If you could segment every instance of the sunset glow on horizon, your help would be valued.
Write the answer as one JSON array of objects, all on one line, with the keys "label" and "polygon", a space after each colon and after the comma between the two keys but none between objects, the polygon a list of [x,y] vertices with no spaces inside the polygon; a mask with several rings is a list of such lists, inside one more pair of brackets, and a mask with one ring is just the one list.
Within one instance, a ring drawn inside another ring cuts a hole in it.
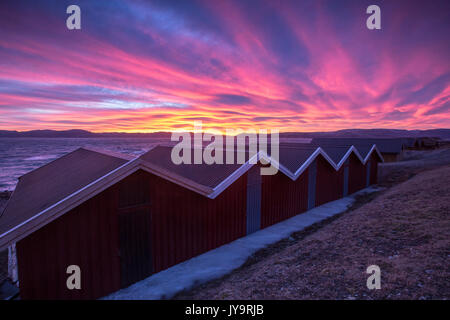
[{"label": "sunset glow on horizon", "polygon": [[[146,132],[180,130],[192,130],[194,121],[200,120],[205,130],[276,128],[282,131],[328,131],[352,128],[376,128],[419,129],[450,128],[450,16],[450,3],[446,1],[254,1],[7,1],[0,3],[0,130],[81,129],[97,132]],[[374,2],[381,7],[382,30],[367,30],[366,25],[366,7]],[[67,30],[66,25],[66,7],[75,3],[81,7],[81,30]]]}]

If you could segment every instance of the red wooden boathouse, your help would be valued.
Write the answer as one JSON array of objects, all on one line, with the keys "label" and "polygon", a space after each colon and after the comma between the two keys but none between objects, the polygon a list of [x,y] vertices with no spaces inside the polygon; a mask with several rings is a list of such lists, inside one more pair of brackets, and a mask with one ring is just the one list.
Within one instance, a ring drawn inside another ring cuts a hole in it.
[{"label": "red wooden boathouse", "polygon": [[[343,148],[292,145],[280,148],[280,171],[272,176],[259,176],[259,166],[248,162],[240,165],[175,165],[170,160],[171,148],[159,146],[137,158],[101,151],[81,148],[21,177],[17,186],[0,220],[0,249],[12,245],[16,247],[21,299],[92,299],[101,297],[188,259],[317,206],[361,189],[370,183],[375,183],[377,163],[383,160],[374,145],[360,152],[355,147]],[[78,265],[82,273],[81,290],[69,290],[65,284],[68,276],[66,272],[68,265]]]}]

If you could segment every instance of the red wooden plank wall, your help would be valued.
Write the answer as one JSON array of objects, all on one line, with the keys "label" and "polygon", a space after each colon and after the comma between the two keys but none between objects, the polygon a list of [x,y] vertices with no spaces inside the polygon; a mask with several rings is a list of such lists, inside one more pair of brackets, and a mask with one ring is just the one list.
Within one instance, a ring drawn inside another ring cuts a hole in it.
[{"label": "red wooden plank wall", "polygon": [[[108,189],[65,214],[17,243],[17,254],[19,271],[20,293],[22,299],[91,299],[103,296],[120,288],[120,270],[117,252],[117,220],[115,215],[117,206],[117,188]],[[65,273],[69,265],[78,265],[81,270],[81,290],[69,290],[66,286],[66,281],[69,275]]]},{"label": "red wooden plank wall", "polygon": [[[246,197],[247,175],[242,176],[215,199],[210,199],[143,171],[139,171],[70,211],[17,243],[21,297],[25,299],[92,299],[100,297],[120,289],[120,262],[118,254],[119,247],[117,217],[119,207],[126,208],[144,203],[149,203],[151,216],[151,236],[153,271],[157,272],[246,235]],[[66,285],[67,276],[66,268],[73,264],[81,267],[81,290],[67,290]]]},{"label": "red wooden plank wall", "polygon": [[342,167],[337,171],[321,156],[316,158],[317,162],[316,181],[315,205],[319,206],[327,202],[333,201],[343,197],[343,193],[344,175],[344,167]]},{"label": "red wooden plank wall", "polygon": [[378,164],[380,160],[379,160],[378,156],[374,153],[372,153],[370,160],[371,163],[370,168],[370,185],[375,184],[377,183],[378,169]]},{"label": "red wooden plank wall", "polygon": [[147,172],[140,170],[118,183],[118,196],[119,200],[117,213],[118,223],[118,237],[119,241],[118,248],[120,251],[121,275],[121,287],[126,287],[137,281],[152,275],[151,229],[151,208],[150,183]]},{"label": "red wooden plank wall", "polygon": [[281,172],[274,175],[266,175],[262,176],[261,205],[261,228],[264,228],[294,216],[307,210],[308,202],[308,170],[306,170],[294,181],[292,180]]},{"label": "red wooden plank wall", "polygon": [[[120,266],[118,254],[119,243],[117,210],[143,204],[150,207],[151,223],[151,238],[153,271],[157,272],[246,235],[246,200],[247,174],[241,177],[216,198],[212,200],[144,171],[139,171],[89,200],[17,243],[21,297],[25,299],[91,299],[103,296],[120,289]],[[291,217],[307,210],[308,196],[308,169],[295,182],[279,171],[275,176],[262,176],[261,219],[261,229]],[[342,197],[343,175],[342,167],[337,173],[321,156],[317,160],[316,206]],[[365,167],[353,153],[350,157],[349,174],[349,194],[365,187]],[[70,290],[66,289],[66,267],[73,264],[81,267],[81,290]],[[376,180],[377,158],[373,155],[370,175],[371,183]]]},{"label": "red wooden plank wall", "polygon": [[351,194],[358,191],[362,189],[366,186],[366,170],[365,166],[359,159],[356,155],[352,153],[349,158],[349,176],[348,189],[348,193]]},{"label": "red wooden plank wall", "polygon": [[246,173],[224,191],[214,200],[205,197],[153,175],[149,175],[151,193],[153,267],[155,273],[195,256],[244,236],[246,232],[246,196],[247,176]]}]

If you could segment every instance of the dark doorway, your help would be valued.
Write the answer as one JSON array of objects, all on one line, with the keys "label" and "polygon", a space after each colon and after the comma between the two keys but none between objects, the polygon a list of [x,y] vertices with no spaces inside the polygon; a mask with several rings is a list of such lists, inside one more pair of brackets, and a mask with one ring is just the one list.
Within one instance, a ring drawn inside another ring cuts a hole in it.
[{"label": "dark doorway", "polygon": [[121,287],[123,288],[147,277],[152,274],[152,266],[151,243],[150,231],[151,223],[150,206],[146,205],[139,205],[126,208],[121,208],[118,215],[119,221],[120,258],[121,270]]}]

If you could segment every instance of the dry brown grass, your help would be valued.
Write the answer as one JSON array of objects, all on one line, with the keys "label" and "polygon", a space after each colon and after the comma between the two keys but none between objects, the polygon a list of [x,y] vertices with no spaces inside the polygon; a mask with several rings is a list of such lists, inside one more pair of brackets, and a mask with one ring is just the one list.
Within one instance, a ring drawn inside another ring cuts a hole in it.
[{"label": "dry brown grass", "polygon": [[397,162],[383,163],[379,164],[379,184],[386,187],[390,187],[404,181],[409,179],[418,173],[437,168],[450,165],[450,146],[446,146],[437,150],[415,151],[405,151],[405,158],[401,161]]},{"label": "dry brown grass", "polygon": [[[450,298],[450,270],[448,262],[450,257],[450,241],[448,236],[450,228],[450,205],[448,198],[450,191],[450,165],[442,168],[420,173],[411,179],[389,189],[381,194],[372,201],[344,214],[316,231],[290,241],[281,241],[285,244],[267,251],[258,259],[258,255],[249,263],[222,279],[214,281],[178,295],[177,299],[446,299]],[[377,264],[381,269],[381,290],[368,290],[366,286],[367,275],[365,271],[368,265]]]}]

